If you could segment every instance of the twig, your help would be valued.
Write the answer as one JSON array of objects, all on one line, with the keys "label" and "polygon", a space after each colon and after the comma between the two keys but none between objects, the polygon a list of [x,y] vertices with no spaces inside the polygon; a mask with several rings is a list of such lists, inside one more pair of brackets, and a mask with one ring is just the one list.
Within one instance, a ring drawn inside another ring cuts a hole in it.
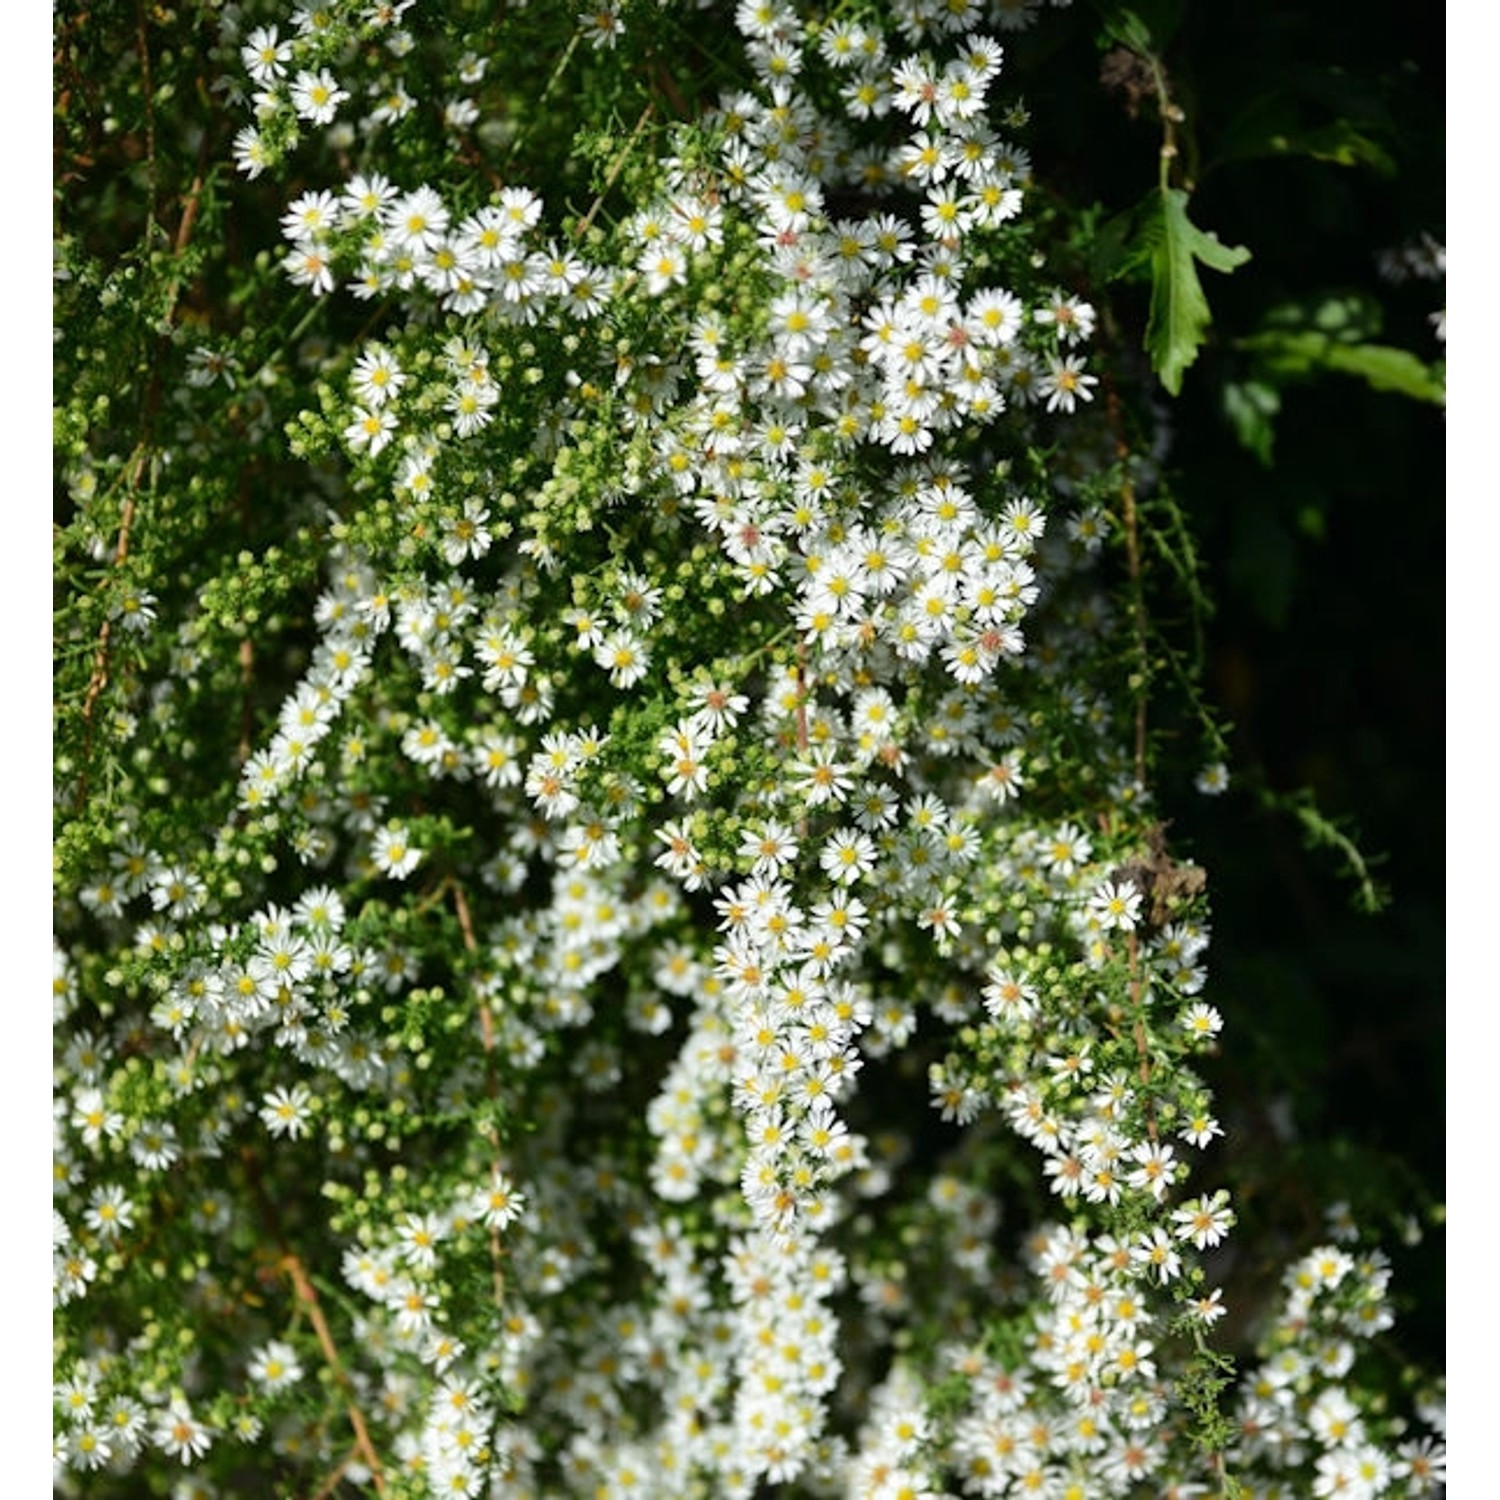
[{"label": "twig", "polygon": [[581,30],[575,29],[553,68],[540,94],[533,105],[531,115],[525,126],[519,130],[507,149],[503,168],[508,170],[517,153],[526,141],[532,126],[566,69],[580,41]]},{"label": "twig", "polygon": [[305,1304],[320,1347],[337,1382],[348,1398],[348,1412],[355,1435],[355,1447],[365,1464],[369,1467],[376,1492],[382,1495],[386,1493],[384,1477],[363,1414],[354,1398],[352,1383],[344,1370],[314,1287],[299,1257],[293,1252],[286,1252],[279,1265],[291,1279],[298,1299]]},{"label": "twig", "polygon": [[1172,100],[1165,71],[1158,57],[1147,54],[1146,61],[1151,73],[1157,99],[1163,137],[1159,155],[1159,185],[1164,191],[1170,187],[1172,168],[1179,155],[1176,126],[1186,118],[1182,109]]},{"label": "twig", "polygon": [[[83,769],[80,778],[76,801],[80,809],[87,799],[88,779],[87,768],[92,746],[94,708],[109,679],[109,651],[113,621],[107,617],[101,624],[96,644],[94,664],[81,709],[84,737]],[[117,568],[123,564],[128,555],[130,530],[135,514],[135,492],[146,462],[145,442],[138,446],[127,487],[112,565]]]},{"label": "twig", "polygon": [[1131,611],[1141,680],[1136,703],[1134,743],[1134,766],[1137,783],[1144,786],[1146,777],[1147,721],[1147,701],[1146,690],[1150,675],[1150,669],[1136,495],[1128,466],[1130,451],[1123,432],[1123,421],[1118,395],[1110,380],[1106,385],[1106,408],[1108,421],[1115,438],[1116,456],[1122,468],[1120,491],[1128,573],[1131,587]]},{"label": "twig", "polygon": [[[174,257],[180,259],[188,247],[200,208],[202,191],[205,186],[201,162],[184,201],[183,212],[173,244]],[[200,157],[206,153],[201,149]],[[172,300],[175,305],[175,294]]]},{"label": "twig", "polygon": [[[343,1478],[350,1465],[352,1455],[341,1460],[328,1478],[319,1488],[313,1497],[313,1500],[325,1500],[331,1495]],[[353,1453],[357,1454],[357,1447]]]},{"label": "twig", "polygon": [[254,651],[253,640],[249,635],[240,640],[238,654],[243,692],[240,741],[237,751],[238,762],[242,767],[249,759],[251,754],[252,724],[251,690],[254,678]]},{"label": "twig", "polygon": [[806,671],[806,648],[804,642],[799,641],[796,648],[797,662],[794,671],[797,687],[797,702],[795,715],[796,745],[799,755],[806,754],[809,742],[807,710]]},{"label": "twig", "polygon": [[495,190],[500,190],[504,185],[503,178],[490,162],[485,159],[475,142],[467,137],[461,137],[456,144],[456,155],[462,163],[473,168],[484,176]]},{"label": "twig", "polygon": [[574,227],[573,234],[576,241],[583,238],[623,168],[636,141],[654,112],[654,102],[648,102],[625,144],[615,158],[597,196],[582,220]]},{"label": "twig", "polygon": [[371,1473],[373,1486],[378,1496],[387,1493],[381,1466],[351,1380],[344,1367],[312,1281],[301,1258],[289,1245],[275,1204],[266,1190],[255,1151],[246,1147],[240,1154],[255,1199],[272,1237],[281,1250],[277,1268],[291,1280],[297,1302],[305,1308],[324,1357],[346,1401],[351,1426],[355,1436],[355,1450]]},{"label": "twig", "polygon": [[[1147,1040],[1142,1003],[1142,984],[1138,969],[1139,951],[1136,935],[1132,930],[1127,936],[1127,953],[1130,976],[1129,991],[1136,1014],[1133,1031],[1139,1062],[1139,1075],[1143,1091],[1149,1090],[1152,1075],[1151,1058]],[[1157,1138],[1157,1125],[1149,1094],[1147,1092],[1144,1105],[1148,1136],[1154,1143]]]},{"label": "twig", "polygon": [[[498,1081],[495,1071],[495,1057],[496,1041],[491,1010],[487,998],[481,994],[479,1008],[482,1045],[485,1052],[487,1097],[493,1101],[498,1095]],[[455,880],[452,885],[455,909],[466,953],[474,957],[479,951],[471,914],[462,885]],[[503,1305],[505,1286],[503,1264],[504,1252],[498,1227],[492,1225],[490,1231],[490,1246],[493,1275],[494,1299],[497,1308]],[[497,1154],[492,1163],[492,1182],[497,1188],[502,1174],[498,1153],[499,1147],[498,1132],[491,1127],[491,1141]]]},{"label": "twig", "polygon": [[686,119],[692,115],[692,109],[684,98],[668,68],[659,56],[652,55],[649,62],[649,81],[666,99],[681,118]]}]

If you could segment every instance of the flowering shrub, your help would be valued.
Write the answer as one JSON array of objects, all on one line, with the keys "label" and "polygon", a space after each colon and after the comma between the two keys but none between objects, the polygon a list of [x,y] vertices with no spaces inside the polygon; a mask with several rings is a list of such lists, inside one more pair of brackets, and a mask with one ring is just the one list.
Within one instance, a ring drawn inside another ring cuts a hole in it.
[{"label": "flowering shrub", "polygon": [[[1430,1495],[1442,1487],[1441,1382],[1396,1395],[1378,1372],[1391,1268],[1343,1214],[1291,1261],[1238,1369],[1218,1343],[1236,1206],[1208,1148],[1224,1133],[1204,1070],[1225,1029],[1207,980],[1209,875],[1171,845],[1154,788],[1170,655],[1152,618],[1141,551],[1159,545],[1196,587],[1162,479],[1169,425],[1151,384],[1176,392],[1210,328],[1201,267],[1225,276],[1248,258],[1198,225],[1169,151],[1119,254],[1152,285],[1141,353],[1089,288],[1088,235],[1033,159],[1014,44],[1054,23],[1038,3],[442,5],[337,0],[323,7],[198,5],[115,50],[79,22],[60,21],[61,76],[85,200],[58,238],[60,473],[54,1244],[56,1472],[63,1493],[696,1496]],[[1185,674],[1206,793],[1226,784],[1224,738]],[[1105,28],[1140,68],[1156,57],[1147,23],[1122,11]],[[107,191],[86,170],[124,121],[132,144]],[[120,193],[146,212],[145,237],[119,246]],[[1181,112],[1156,71],[1167,145]]]}]

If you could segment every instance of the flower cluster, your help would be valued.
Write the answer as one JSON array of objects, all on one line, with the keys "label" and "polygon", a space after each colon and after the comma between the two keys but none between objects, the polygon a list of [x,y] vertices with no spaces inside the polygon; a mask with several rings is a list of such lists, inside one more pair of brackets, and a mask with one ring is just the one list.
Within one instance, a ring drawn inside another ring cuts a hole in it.
[{"label": "flower cluster", "polygon": [[[179,612],[141,590],[118,619],[160,671],[140,734],[192,726],[237,765],[187,845],[158,803],[111,824],[107,852],[60,921],[54,1245],[59,1487],[88,1494],[96,1471],[234,1475],[265,1449],[311,1493],[348,1485],[407,1495],[1099,1494],[1199,1493],[1225,1459],[1353,1494],[1422,1494],[1442,1470],[1437,1448],[1388,1438],[1337,1382],[1383,1317],[1379,1265],[1329,1251],[1295,1266],[1277,1354],[1318,1339],[1319,1393],[1272,1363],[1246,1394],[1241,1437],[1216,1457],[1170,1400],[1173,1379],[1204,1369],[1222,1303],[1206,1268],[1236,1220],[1227,1189],[1187,1183],[1222,1128],[1197,1061],[1216,1049],[1224,1018],[1203,997],[1209,931],[1201,870],[1168,858],[1152,808],[1105,546],[1120,485],[1150,482],[1107,425],[1086,351],[1098,319],[1025,216],[1033,174],[1001,42],[1040,7],[904,0],[849,16],[776,0],[732,6],[733,79],[651,144],[611,135],[596,201],[582,214],[484,165],[525,142],[493,35],[477,29],[447,61],[464,87],[423,137],[413,5],[347,0],[250,27],[226,10],[227,93],[254,111],[233,152],[247,182],[282,168],[318,129],[329,186],[302,186],[280,214],[279,270],[301,317],[357,309],[349,344],[314,350],[290,442],[319,469],[305,515],[320,544],[296,629],[261,615],[249,559]],[[649,8],[595,6],[559,56],[627,47]],[[189,401],[236,398],[233,379],[188,379]],[[186,1323],[148,1312],[170,1276]],[[205,642],[245,625],[232,664]]]},{"label": "flower cluster", "polygon": [[1433,1432],[1418,1437],[1405,1434],[1399,1422],[1389,1428],[1396,1441],[1382,1442],[1351,1383],[1360,1343],[1391,1327],[1394,1317],[1387,1295],[1391,1272],[1388,1258],[1378,1249],[1360,1247],[1358,1230],[1348,1221],[1346,1206],[1334,1205],[1328,1213],[1338,1238],[1311,1250],[1287,1268],[1283,1278],[1284,1299],[1263,1338],[1262,1362],[1247,1374],[1235,1413],[1239,1429],[1230,1456],[1247,1471],[1266,1476],[1263,1494],[1289,1493],[1289,1478],[1313,1471],[1311,1494],[1371,1497],[1394,1493],[1436,1494],[1445,1479],[1443,1410],[1429,1406],[1421,1414]]}]

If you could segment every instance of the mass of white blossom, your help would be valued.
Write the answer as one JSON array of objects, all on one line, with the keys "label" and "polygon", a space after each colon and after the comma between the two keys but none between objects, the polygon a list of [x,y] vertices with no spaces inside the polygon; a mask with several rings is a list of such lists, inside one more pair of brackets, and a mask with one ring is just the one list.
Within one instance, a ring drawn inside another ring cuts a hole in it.
[{"label": "mass of white blossom", "polygon": [[[221,85],[245,113],[229,169],[289,181],[274,261],[311,307],[327,301],[359,335],[322,356],[322,405],[293,436],[322,458],[329,551],[296,684],[251,737],[228,804],[205,815],[197,847],[163,847],[130,818],[57,939],[55,1306],[92,1336],[64,1343],[55,1377],[57,1486],[75,1495],[166,1457],[189,1495],[237,1494],[235,1472],[298,1474],[296,1493],[524,1497],[895,1497],[1218,1495],[1419,1496],[1442,1488],[1441,1408],[1416,1425],[1365,1406],[1352,1371],[1391,1318],[1386,1260],[1339,1224],[1265,1296],[1262,1362],[1219,1393],[1220,1442],[1199,1441],[1222,1315],[1216,1267],[1236,1221],[1229,1191],[1198,1160],[1225,1132],[1195,1060],[1234,1040],[1211,996],[1203,872],[1161,852],[1137,748],[1108,492],[1121,478],[1092,352],[1097,310],[1054,271],[1009,39],[1049,19],[1037,0],[583,6],[573,41],[600,59],[669,10],[686,29],[714,24],[739,73],[694,119],[626,121],[601,149],[603,185],[563,205],[520,181],[420,180],[395,142],[412,111],[438,112],[454,142],[485,130],[487,56],[472,50],[439,82],[416,67],[417,6],[338,0],[317,8],[222,7]],[[184,704],[213,671],[192,616],[164,622],[144,597],[121,628],[175,634],[155,702]],[[120,1318],[110,1288],[150,1261],[204,1330],[201,1346],[159,1338],[160,1311]],[[80,1028],[79,949],[104,943],[130,973],[108,1019]],[[245,378],[204,345],[191,364],[199,387]],[[320,179],[298,153],[323,140],[348,174]],[[1124,483],[1152,482],[1145,454],[1125,460]],[[225,1290],[251,1262],[259,1300]]]}]

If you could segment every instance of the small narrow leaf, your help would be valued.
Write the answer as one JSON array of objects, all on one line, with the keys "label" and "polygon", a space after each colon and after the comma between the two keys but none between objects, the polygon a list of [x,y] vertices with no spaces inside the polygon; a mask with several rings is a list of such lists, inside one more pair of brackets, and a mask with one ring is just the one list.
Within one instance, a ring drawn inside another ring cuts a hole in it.
[{"label": "small narrow leaf", "polygon": [[1196,358],[1212,319],[1197,271],[1197,262],[1226,274],[1250,259],[1249,249],[1224,245],[1214,234],[1199,229],[1188,217],[1186,191],[1162,188],[1156,192],[1145,232],[1152,245],[1152,293],[1144,345],[1165,388],[1174,396],[1180,392],[1183,373]]}]

